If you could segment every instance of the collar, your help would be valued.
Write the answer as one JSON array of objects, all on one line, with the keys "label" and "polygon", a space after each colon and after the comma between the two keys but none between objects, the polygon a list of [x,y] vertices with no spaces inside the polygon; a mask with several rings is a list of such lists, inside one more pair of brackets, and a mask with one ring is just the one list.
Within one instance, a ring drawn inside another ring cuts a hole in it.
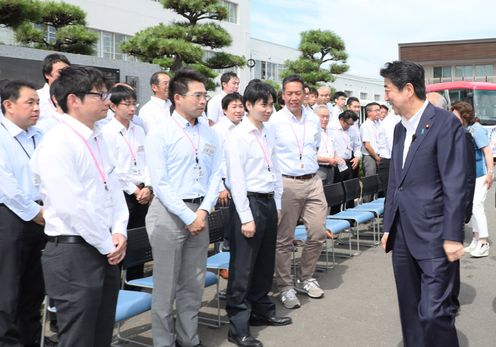
[{"label": "collar", "polygon": [[[191,127],[191,123],[188,121],[183,117],[175,110],[174,111],[172,115],[173,119],[175,119],[182,128],[186,129],[190,127]],[[199,126],[200,123],[197,117],[195,121],[195,126]]]},{"label": "collar", "polygon": [[157,97],[153,95],[150,98],[151,101],[155,103],[160,105],[161,106],[167,106],[171,104],[170,100],[164,100]]},{"label": "collar", "polygon": [[415,114],[415,115],[408,120],[405,117],[401,116],[401,122],[408,132],[415,133],[419,123],[420,119],[426,108],[429,102],[426,99],[421,107]]},{"label": "collar", "polygon": [[97,137],[101,132],[101,130],[98,126],[94,126],[93,130],[87,127],[87,126],[68,114],[64,113],[61,117],[62,122],[67,124],[68,125],[78,133],[86,140]]},{"label": "collar", "polygon": [[131,121],[129,122],[129,126],[126,130],[126,127],[114,117],[113,116],[108,125],[116,133],[121,132],[125,133],[135,127],[135,124]]},{"label": "collar", "polygon": [[8,133],[13,137],[17,137],[22,134],[25,134],[26,138],[30,138],[40,133],[39,129],[33,126],[28,128],[26,132],[9,119],[7,117],[3,117],[1,121],[1,122],[5,127]]},{"label": "collar", "polygon": [[286,107],[288,106],[284,106],[283,110],[284,110],[286,114],[290,117],[290,120],[294,120],[296,122],[301,123],[305,122],[306,118],[307,111],[306,111],[304,107],[302,107],[302,115],[301,120],[298,120],[294,114]]},{"label": "collar", "polygon": [[222,125],[224,122],[228,129],[234,128],[236,126],[227,116],[223,116],[219,121],[220,125],[221,123]]}]

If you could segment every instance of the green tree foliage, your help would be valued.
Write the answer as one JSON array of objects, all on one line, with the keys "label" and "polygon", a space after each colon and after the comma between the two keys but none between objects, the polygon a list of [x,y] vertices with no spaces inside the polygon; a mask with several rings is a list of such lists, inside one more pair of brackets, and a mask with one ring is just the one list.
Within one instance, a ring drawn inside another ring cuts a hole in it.
[{"label": "green tree foliage", "polygon": [[[24,22],[15,28],[16,38],[19,42],[26,44],[32,44],[37,48],[72,53],[85,54],[89,54],[93,53],[93,44],[97,41],[98,37],[96,33],[91,32],[86,29],[85,12],[76,6],[61,2],[38,2],[39,10],[39,17],[31,22]],[[49,27],[55,28],[55,38],[47,40],[47,32]]]},{"label": "green tree foliage", "polygon": [[36,21],[39,17],[39,3],[35,1],[31,0],[0,0],[0,25],[3,26],[15,28],[27,21]]},{"label": "green tree foliage", "polygon": [[301,39],[299,49],[301,52],[301,56],[295,60],[287,60],[285,63],[285,68],[281,75],[285,77],[292,74],[297,74],[301,76],[309,86],[314,86],[324,82],[331,82],[335,80],[334,75],[344,73],[350,68],[346,63],[348,57],[345,51],[345,43],[340,37],[331,31],[315,30],[310,30],[301,33]]},{"label": "green tree foliage", "polygon": [[[137,33],[129,40],[123,43],[121,47],[123,51],[137,57],[141,61],[158,64],[163,68],[174,72],[183,67],[190,67],[202,73],[210,79],[214,78],[217,74],[213,69],[225,69],[245,65],[245,57],[235,55],[220,51],[223,47],[230,46],[232,42],[230,35],[224,28],[215,22],[198,23],[203,20],[224,20],[227,16],[227,9],[217,0],[162,0],[161,2],[164,8],[172,10],[185,19],[168,25],[162,23],[156,26],[150,27]],[[216,85],[210,80],[207,87],[211,90]],[[207,57],[203,51],[207,49],[211,52]]]}]

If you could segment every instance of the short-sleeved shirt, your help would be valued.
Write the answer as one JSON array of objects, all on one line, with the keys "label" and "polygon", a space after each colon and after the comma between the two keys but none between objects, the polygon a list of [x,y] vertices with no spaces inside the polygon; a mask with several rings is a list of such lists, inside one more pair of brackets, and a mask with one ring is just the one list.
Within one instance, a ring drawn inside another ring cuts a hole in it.
[{"label": "short-sleeved shirt", "polygon": [[481,149],[489,145],[489,137],[487,132],[485,128],[479,123],[474,123],[473,125],[466,127],[467,131],[471,134],[474,140],[475,144],[475,157],[476,173],[476,177],[480,177],[486,175],[486,168],[484,155]]}]

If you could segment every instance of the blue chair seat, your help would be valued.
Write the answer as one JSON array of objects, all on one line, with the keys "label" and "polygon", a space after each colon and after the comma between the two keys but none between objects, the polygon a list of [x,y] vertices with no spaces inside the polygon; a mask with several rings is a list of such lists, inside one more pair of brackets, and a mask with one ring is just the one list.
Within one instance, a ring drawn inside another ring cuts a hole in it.
[{"label": "blue chair seat", "polygon": [[327,219],[343,219],[355,221],[357,223],[363,223],[372,220],[374,217],[373,213],[365,211],[360,211],[346,210],[340,212],[333,215],[328,216]]},{"label": "blue chair seat", "polygon": [[294,239],[298,241],[306,242],[307,238],[307,231],[304,225],[297,225],[295,229]]},{"label": "blue chair seat", "polygon": [[208,257],[207,262],[207,268],[212,269],[229,269],[230,253],[228,252],[219,252],[212,256]]},{"label": "blue chair seat", "polygon": [[[153,280],[153,276],[149,276],[143,278],[131,280],[132,281],[128,281],[128,285],[153,289],[154,284]],[[205,277],[205,287],[208,287],[212,285],[217,283],[218,279],[215,273],[214,273],[207,271]]]},{"label": "blue chair seat", "polygon": [[205,287],[208,287],[217,283],[218,282],[218,278],[216,274],[212,272],[208,271],[207,270],[205,277]]},{"label": "blue chair seat", "polygon": [[333,234],[337,234],[349,228],[350,228],[351,224],[346,220],[332,219],[326,219],[325,225],[326,229],[330,230]]},{"label": "blue chair seat", "polygon": [[379,216],[383,214],[384,212],[384,207],[383,205],[367,204],[368,203],[364,204],[354,207],[353,210],[365,211],[369,211],[375,213],[376,216]]},{"label": "blue chair seat", "polygon": [[141,292],[124,290],[120,290],[118,296],[115,319],[116,323],[117,322],[123,321],[145,312],[151,309],[151,302],[152,298],[151,294],[145,292]]}]

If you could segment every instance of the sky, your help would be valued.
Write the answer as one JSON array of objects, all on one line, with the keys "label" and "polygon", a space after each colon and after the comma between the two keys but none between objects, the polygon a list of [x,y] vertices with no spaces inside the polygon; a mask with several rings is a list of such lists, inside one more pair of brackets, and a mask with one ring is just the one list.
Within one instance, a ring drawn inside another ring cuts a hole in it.
[{"label": "sky", "polygon": [[250,0],[251,6],[250,20],[252,37],[292,47],[297,49],[300,39],[300,32],[313,29],[330,30],[342,38],[345,42],[349,68],[348,73],[366,77],[380,78],[379,71],[384,63],[398,58],[398,43],[491,38],[496,38],[496,2],[489,0],[418,0],[412,1],[394,0]]}]

